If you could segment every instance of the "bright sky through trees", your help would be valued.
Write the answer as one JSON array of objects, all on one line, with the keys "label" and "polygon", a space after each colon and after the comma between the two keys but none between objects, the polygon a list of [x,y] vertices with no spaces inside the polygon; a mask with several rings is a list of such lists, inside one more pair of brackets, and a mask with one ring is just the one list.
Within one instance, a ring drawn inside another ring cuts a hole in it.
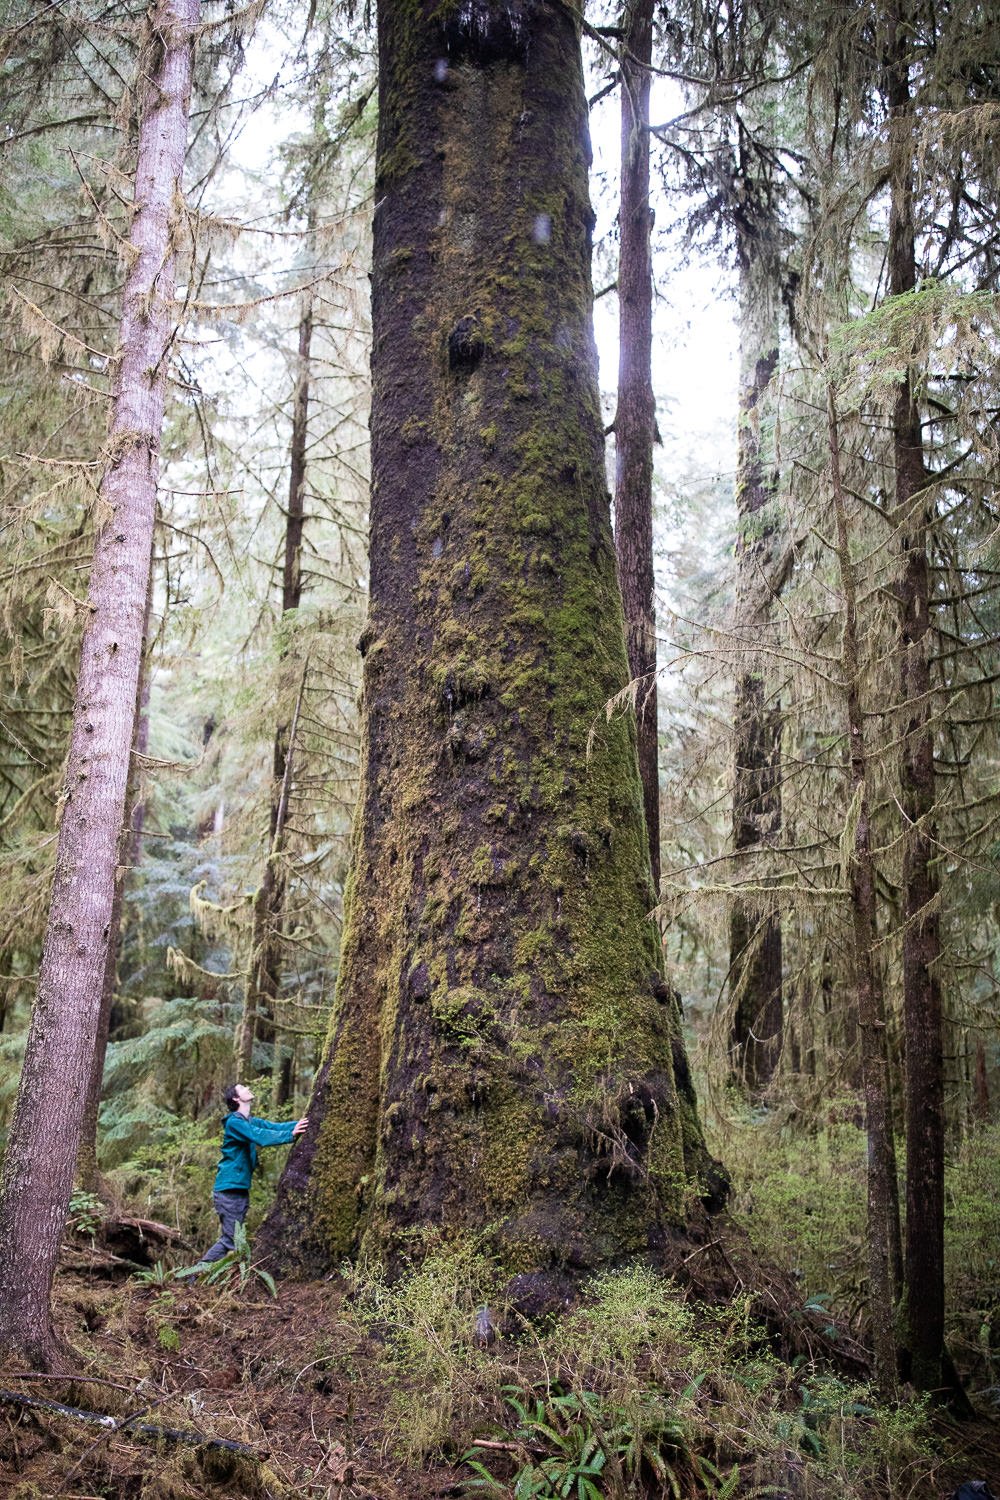
[{"label": "bright sky through trees", "polygon": [[[664,194],[654,154],[651,188],[657,209],[653,240],[655,289],[653,366],[662,444],[656,449],[657,505],[661,545],[658,551],[658,591],[661,605],[675,606],[673,555],[686,546],[688,501],[699,491],[716,490],[724,508],[724,524],[730,531],[735,522],[726,503],[735,471],[737,346],[732,274],[710,256],[694,255],[684,264],[678,237],[666,234],[666,227],[680,216],[677,203],[669,203]],[[262,224],[273,223],[279,207],[255,196],[261,187],[282,178],[272,167],[289,139],[308,125],[303,112],[278,91],[247,111],[231,146],[225,193],[243,200],[243,212]],[[594,157],[590,188],[596,215],[594,285],[598,295],[613,277],[616,243],[619,107],[616,93],[596,103],[589,119]],[[613,419],[618,358],[618,304],[613,293],[597,297],[594,314],[602,391],[608,423]],[[290,43],[264,22],[248,48],[242,98],[263,94],[275,75],[275,59],[290,54]],[[650,112],[654,122],[670,119],[685,107],[679,85],[663,77],[653,80]],[[294,243],[276,241],[272,264],[276,269],[295,258]],[[226,359],[225,345],[219,345],[219,360]]]}]

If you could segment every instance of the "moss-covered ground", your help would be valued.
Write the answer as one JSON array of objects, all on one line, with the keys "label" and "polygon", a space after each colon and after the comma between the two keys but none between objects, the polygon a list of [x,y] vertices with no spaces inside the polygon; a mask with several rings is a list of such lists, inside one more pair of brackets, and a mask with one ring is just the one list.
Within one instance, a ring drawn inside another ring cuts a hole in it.
[{"label": "moss-covered ground", "polygon": [[[382,1500],[465,1495],[611,1497],[702,1496],[946,1500],[961,1481],[978,1477],[1000,1491],[998,1281],[1000,1129],[981,1127],[953,1153],[948,1180],[949,1345],[979,1413],[976,1422],[957,1424],[904,1391],[897,1406],[878,1404],[856,1360],[867,1333],[861,1245],[863,1139],[846,1106],[813,1130],[774,1116],[729,1121],[723,1146],[734,1177],[736,1227],[722,1227],[669,1276],[640,1262],[600,1275],[574,1306],[529,1325],[504,1311],[496,1263],[468,1246],[456,1255],[427,1246],[421,1266],[391,1283],[378,1265],[356,1265],[320,1282],[279,1284],[276,1299],[256,1276],[214,1285],[177,1281],[165,1267],[131,1274],[101,1251],[101,1229],[79,1214],[80,1232],[69,1238],[56,1293],[57,1323],[85,1380],[42,1379],[22,1369],[0,1370],[0,1389],[246,1445],[250,1453],[235,1456],[94,1427],[47,1410],[4,1405],[0,1411],[0,1494],[21,1499],[108,1496],[120,1500],[206,1500],[210,1497],[316,1496]],[[156,1205],[184,1222],[191,1182],[154,1183]],[[778,1263],[774,1282],[755,1286],[747,1276],[749,1246]],[[786,1301],[767,1329],[758,1316],[775,1294]],[[796,1319],[813,1332],[796,1343]]]}]

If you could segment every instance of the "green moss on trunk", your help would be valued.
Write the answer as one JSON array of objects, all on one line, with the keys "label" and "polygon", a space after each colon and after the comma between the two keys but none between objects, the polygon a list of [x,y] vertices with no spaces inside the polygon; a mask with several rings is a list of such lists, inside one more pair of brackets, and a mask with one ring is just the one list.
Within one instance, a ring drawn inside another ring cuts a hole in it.
[{"label": "green moss on trunk", "polygon": [[[540,2],[438,8],[387,0],[381,5],[382,115],[374,258],[372,589],[364,704],[366,776],[355,855],[354,889],[307,1195],[330,1258],[355,1244],[392,1259],[436,1236],[481,1235],[513,1272],[561,1263],[585,1269],[645,1248],[682,1219],[688,1169],[706,1160],[687,1079],[680,1096],[675,1082],[676,1008],[661,982],[634,730],[628,717],[605,722],[605,702],[629,680],[605,475],[591,318],[589,152],[579,41],[570,13]],[[351,1175],[363,1160],[364,1191]]]}]

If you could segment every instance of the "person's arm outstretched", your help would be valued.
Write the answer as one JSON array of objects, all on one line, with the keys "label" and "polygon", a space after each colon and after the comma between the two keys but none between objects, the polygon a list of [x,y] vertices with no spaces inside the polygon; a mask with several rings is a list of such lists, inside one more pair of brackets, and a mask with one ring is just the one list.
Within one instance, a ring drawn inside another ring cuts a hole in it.
[{"label": "person's arm outstretched", "polygon": [[247,1117],[235,1112],[229,1118],[227,1122],[229,1133],[252,1143],[258,1147],[269,1147],[287,1143],[305,1130],[308,1124],[308,1118],[304,1117],[296,1121],[274,1122],[254,1116]]}]

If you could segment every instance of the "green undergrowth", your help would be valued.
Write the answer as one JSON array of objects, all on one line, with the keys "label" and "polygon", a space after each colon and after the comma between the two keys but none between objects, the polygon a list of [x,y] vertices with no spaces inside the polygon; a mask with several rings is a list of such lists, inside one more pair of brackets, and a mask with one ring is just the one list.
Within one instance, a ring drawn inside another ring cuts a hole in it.
[{"label": "green undergrowth", "polygon": [[867,1497],[916,1493],[935,1461],[928,1416],[921,1402],[881,1408],[869,1390],[805,1362],[790,1365],[777,1357],[767,1336],[751,1319],[749,1294],[715,1307],[689,1302],[676,1284],[642,1264],[593,1278],[579,1307],[550,1321],[529,1325],[505,1309],[491,1262],[469,1251],[459,1254],[433,1253],[406,1277],[390,1284],[378,1268],[348,1268],[348,1315],[384,1350],[384,1377],[396,1455],[409,1464],[443,1457],[462,1464],[464,1494],[593,1499],[600,1497],[773,1495]]},{"label": "green undergrowth", "polygon": [[[865,1242],[866,1140],[855,1101],[829,1107],[827,1122],[808,1130],[772,1114],[728,1121],[716,1145],[733,1177],[732,1207],[760,1254],[791,1273],[800,1286],[804,1305],[826,1309],[863,1339],[866,1331],[867,1272]],[[972,1127],[952,1149],[946,1166],[946,1337],[955,1363],[979,1405],[995,1410],[1000,1400],[1000,1194],[1000,1124]],[[904,1197],[904,1155],[901,1145],[897,1151]]]},{"label": "green undergrowth", "polygon": [[1000,1179],[1000,1123],[977,1127],[963,1141],[946,1173],[946,1278],[948,1333],[952,1354],[961,1369],[970,1375],[976,1394],[996,1411],[1000,1404],[1000,1196],[996,1187]]},{"label": "green undergrowth", "polygon": [[175,1227],[193,1244],[211,1233],[218,1220],[212,1211],[212,1189],[219,1153],[221,1124],[177,1120],[159,1131],[148,1143],[133,1150],[127,1159],[111,1169],[107,1176],[122,1197],[147,1217]]},{"label": "green undergrowth", "polygon": [[854,1328],[864,1319],[866,1290],[865,1220],[866,1208],[866,1145],[864,1131],[832,1109],[830,1122],[813,1131],[798,1130],[780,1122],[776,1116],[757,1114],[728,1121],[720,1143],[734,1185],[730,1208],[745,1225],[757,1251],[790,1273],[802,1289],[803,1302],[824,1306]]}]

